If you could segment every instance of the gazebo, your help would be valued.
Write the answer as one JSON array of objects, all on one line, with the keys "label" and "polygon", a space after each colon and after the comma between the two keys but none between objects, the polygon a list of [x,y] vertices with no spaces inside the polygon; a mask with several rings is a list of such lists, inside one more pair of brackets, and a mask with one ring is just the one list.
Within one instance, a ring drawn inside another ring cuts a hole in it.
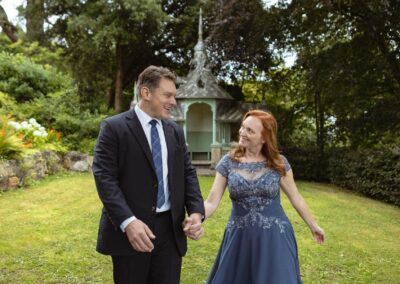
[{"label": "gazebo", "polygon": [[[171,114],[171,119],[175,121],[183,127],[188,147],[189,152],[194,164],[198,166],[215,166],[222,156],[232,148],[232,141],[237,140],[237,136],[241,120],[243,116],[249,109],[260,108],[266,109],[265,105],[245,103],[236,100],[218,85],[216,78],[212,73],[207,63],[207,59],[202,31],[202,15],[200,10],[198,33],[198,41],[194,48],[194,55],[189,64],[191,68],[186,77],[178,77],[177,84],[178,85],[176,98],[177,104]],[[134,93],[134,98],[131,104],[131,108],[137,103],[137,95]]]},{"label": "gazebo", "polygon": [[172,113],[172,119],[182,125],[185,133],[189,151],[193,162],[199,164],[213,165],[220,160],[222,154],[230,149],[230,142],[236,139],[232,135],[236,135],[244,110],[241,108],[236,100],[217,84],[217,81],[207,64],[207,58],[204,44],[202,36],[202,16],[200,10],[198,36],[198,41],[194,48],[194,56],[190,62],[191,69],[186,77],[179,77],[178,82],[177,97],[176,95],[177,104]]}]

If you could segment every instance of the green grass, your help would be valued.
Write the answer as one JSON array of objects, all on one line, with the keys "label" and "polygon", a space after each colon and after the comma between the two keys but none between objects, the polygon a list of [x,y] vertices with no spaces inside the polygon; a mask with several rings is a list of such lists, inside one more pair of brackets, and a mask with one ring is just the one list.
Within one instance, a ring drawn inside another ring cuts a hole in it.
[{"label": "green grass", "polygon": [[[112,283],[112,269],[110,258],[94,252],[101,205],[97,195],[92,177],[88,174],[64,174],[51,177],[44,181],[28,188],[8,192],[0,194],[0,283]],[[299,188],[326,233],[326,245],[320,247],[314,243],[307,228],[286,199],[282,197],[283,206],[295,229],[298,243],[302,278],[305,283],[400,283],[400,208],[379,202],[327,185],[305,182],[298,182]],[[189,249],[183,263],[182,284],[204,283],[210,270],[219,246],[230,210],[230,202],[226,193],[223,200],[215,216],[205,222],[205,236],[199,241],[189,241]],[[212,182],[211,177],[200,177],[204,197],[206,197]]]}]

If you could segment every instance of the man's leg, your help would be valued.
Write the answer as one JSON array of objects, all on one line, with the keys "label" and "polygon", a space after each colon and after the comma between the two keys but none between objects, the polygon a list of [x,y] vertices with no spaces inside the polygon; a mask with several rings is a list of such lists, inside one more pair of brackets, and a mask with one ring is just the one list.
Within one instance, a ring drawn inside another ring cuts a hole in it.
[{"label": "man's leg", "polygon": [[155,242],[155,248],[151,255],[151,264],[149,276],[149,284],[179,284],[180,278],[182,259],[178,251],[175,241],[172,224],[172,218],[170,212],[169,212],[156,216],[155,233],[156,237]]},{"label": "man's leg", "polygon": [[113,276],[115,284],[146,284],[148,281],[149,272],[150,264],[150,253],[138,253],[137,255],[127,256],[112,256],[113,268]]}]

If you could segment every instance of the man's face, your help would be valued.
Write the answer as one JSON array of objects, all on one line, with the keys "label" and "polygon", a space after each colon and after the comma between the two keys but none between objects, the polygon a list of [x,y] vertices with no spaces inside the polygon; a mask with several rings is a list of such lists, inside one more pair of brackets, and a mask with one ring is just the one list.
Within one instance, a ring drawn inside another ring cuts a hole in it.
[{"label": "man's face", "polygon": [[168,79],[162,78],[159,83],[159,85],[156,89],[152,90],[148,90],[148,94],[145,99],[148,103],[148,109],[149,115],[155,118],[162,119],[170,119],[170,113],[176,104],[176,99],[175,101],[176,93],[176,87],[174,82]]}]

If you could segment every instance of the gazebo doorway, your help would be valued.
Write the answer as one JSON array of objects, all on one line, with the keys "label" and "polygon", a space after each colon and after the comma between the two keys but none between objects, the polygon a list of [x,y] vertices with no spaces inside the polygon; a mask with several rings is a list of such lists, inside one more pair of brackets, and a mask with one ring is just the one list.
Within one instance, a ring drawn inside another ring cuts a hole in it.
[{"label": "gazebo doorway", "polygon": [[195,103],[190,105],[187,112],[186,121],[186,136],[188,145],[188,149],[190,153],[192,160],[211,160],[212,129],[213,125],[213,116],[211,108],[208,104],[204,103]]}]

